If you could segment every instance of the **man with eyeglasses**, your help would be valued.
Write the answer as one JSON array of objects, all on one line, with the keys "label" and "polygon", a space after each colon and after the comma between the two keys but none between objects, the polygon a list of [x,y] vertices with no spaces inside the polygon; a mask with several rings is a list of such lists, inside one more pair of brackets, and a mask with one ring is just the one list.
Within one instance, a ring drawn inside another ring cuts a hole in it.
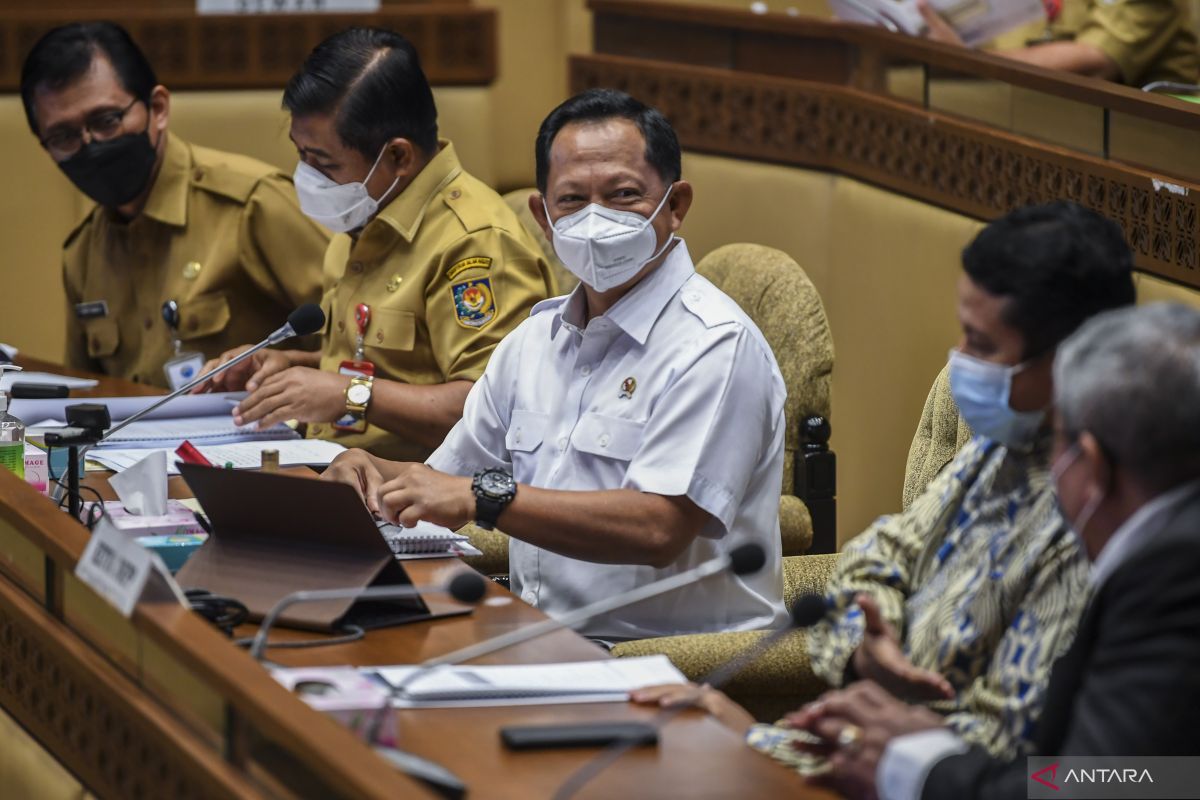
[{"label": "man with eyeglasses", "polygon": [[111,22],[70,23],[49,31],[33,47],[22,66],[21,93],[29,125],[45,150],[72,183],[97,204],[65,241],[63,257],[64,286],[69,305],[66,362],[70,366],[155,385],[179,384],[194,375],[206,360],[241,342],[259,340],[277,327],[295,305],[320,299],[322,259],[329,235],[300,212],[290,178],[263,162],[190,144],[168,133],[170,95],[127,32]]}]

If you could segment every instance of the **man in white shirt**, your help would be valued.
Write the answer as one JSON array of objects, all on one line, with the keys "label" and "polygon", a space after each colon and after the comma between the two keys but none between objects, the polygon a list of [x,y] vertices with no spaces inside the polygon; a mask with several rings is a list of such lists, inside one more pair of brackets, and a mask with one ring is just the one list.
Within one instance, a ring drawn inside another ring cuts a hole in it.
[{"label": "man in white shirt", "polygon": [[388,462],[354,450],[338,458],[325,475],[358,487],[370,509],[405,526],[424,520],[455,529],[473,520],[486,528],[498,524],[509,535],[512,588],[522,599],[554,616],[686,570],[751,541],[767,553],[763,570],[741,578],[728,573],[591,621],[580,631],[611,641],[673,634],[767,628],[785,621],[777,503],[782,479],[785,387],[771,350],[758,330],[733,301],[696,273],[684,242],[675,236],[692,202],[692,187],[680,178],[680,148],[663,115],[621,92],[592,89],[566,101],[545,118],[536,141],[538,189],[530,207],[562,261],[582,282],[572,294],[538,303],[526,321],[502,341],[468,398],[462,419],[424,465]]},{"label": "man in white shirt", "polygon": [[[926,708],[906,705],[872,682],[862,682],[829,694],[787,718],[791,726],[823,738],[832,770],[826,780],[844,796],[891,800],[1025,797],[1028,791],[1044,791],[1029,781],[1063,783],[1073,757],[1111,757],[1104,767],[1138,767],[1132,757],[1200,755],[1195,734],[1195,709],[1200,707],[1200,469],[1200,412],[1194,402],[1180,400],[1200,396],[1200,313],[1186,306],[1159,305],[1108,312],[1087,323],[1061,347],[1053,369],[1058,417],[1053,475],[1064,513],[1091,560],[1091,598],[1072,647],[1052,668],[1034,750],[1046,762],[996,759],[947,730],[944,718]],[[1066,786],[1080,796],[1106,787],[1085,785]]]}]

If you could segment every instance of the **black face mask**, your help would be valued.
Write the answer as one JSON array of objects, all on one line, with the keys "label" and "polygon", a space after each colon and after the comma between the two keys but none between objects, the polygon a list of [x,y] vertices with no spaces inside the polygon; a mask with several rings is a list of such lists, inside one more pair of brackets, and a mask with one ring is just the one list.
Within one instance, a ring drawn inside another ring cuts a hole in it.
[{"label": "black face mask", "polygon": [[101,206],[115,208],[133,200],[146,188],[156,162],[156,152],[150,141],[148,131],[127,134],[103,141],[93,141],[85,145],[74,155],[57,165],[79,189]]}]

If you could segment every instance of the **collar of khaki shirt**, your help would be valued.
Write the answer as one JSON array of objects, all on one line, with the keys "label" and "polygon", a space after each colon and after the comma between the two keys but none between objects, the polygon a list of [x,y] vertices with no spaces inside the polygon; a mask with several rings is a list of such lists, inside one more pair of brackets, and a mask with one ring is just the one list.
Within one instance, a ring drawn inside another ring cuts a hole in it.
[{"label": "collar of khaki shirt", "polygon": [[365,236],[383,224],[393,229],[408,242],[412,242],[434,197],[463,171],[453,145],[449,140],[439,139],[439,151],[404,190],[381,209],[363,231]]},{"label": "collar of khaki shirt", "polygon": [[142,215],[168,225],[182,227],[186,225],[192,158],[187,144],[168,132],[164,157],[145,206],[142,211]]},{"label": "collar of khaki shirt", "polygon": [[[640,345],[644,345],[652,328],[670,300],[696,271],[684,241],[676,236],[677,242],[661,265],[644,278],[603,315]],[[585,327],[583,315],[586,304],[585,286],[580,282],[562,305],[551,326],[551,339],[556,335],[562,323],[577,331]]]}]

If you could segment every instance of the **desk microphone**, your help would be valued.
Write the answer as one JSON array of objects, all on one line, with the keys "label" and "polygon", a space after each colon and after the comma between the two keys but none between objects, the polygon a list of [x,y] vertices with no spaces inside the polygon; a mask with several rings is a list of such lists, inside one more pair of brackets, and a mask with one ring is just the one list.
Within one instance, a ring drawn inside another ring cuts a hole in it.
[{"label": "desk microphone", "polygon": [[[801,596],[789,607],[790,617],[789,624],[772,632],[741,653],[710,671],[698,684],[719,688],[777,644],[782,639],[794,631],[814,626],[825,617],[828,607],[824,596],[810,593]],[[566,800],[583,788],[586,784],[628,751],[648,738],[644,730],[621,740],[616,741],[569,777],[553,795],[553,800]],[[678,715],[693,706],[685,704],[663,710],[649,723],[649,729],[655,734],[654,741],[657,741],[657,732]]]},{"label": "desk microphone", "polygon": [[551,618],[477,643],[425,661],[390,689],[388,702],[373,721],[368,734],[368,741],[374,745],[382,728],[386,712],[392,700],[405,696],[408,686],[437,667],[452,665],[483,656],[564,628],[573,628],[601,615],[695,583],[713,575],[728,571],[736,575],[754,574],[765,564],[765,553],[760,545],[747,543],[682,573],[592,603],[556,618]]},{"label": "desk microphone", "polygon": [[[400,585],[296,591],[282,598],[265,616],[250,644],[249,653],[257,661],[261,661],[263,652],[269,645],[267,639],[270,629],[281,614],[290,606],[298,603],[351,598],[366,600],[402,599],[418,596],[421,591],[443,591],[462,603],[476,604],[486,593],[487,579],[473,570],[465,569],[458,572],[441,586],[423,587]],[[376,752],[404,774],[422,781],[444,797],[457,800],[466,796],[466,784],[453,773],[436,763],[398,748],[382,746],[377,741],[383,719],[390,710],[393,694],[389,693],[380,708],[375,711],[367,742]]]},{"label": "desk microphone", "polygon": [[487,655],[563,628],[574,628],[599,616],[687,586],[714,575],[728,571],[736,575],[754,574],[765,564],[765,553],[760,545],[748,543],[739,546],[730,552],[704,562],[689,570],[677,574],[592,603],[556,618],[551,618],[477,643],[423,662],[392,689],[392,698],[402,697],[409,685],[436,667],[451,665]]},{"label": "desk microphone", "polygon": [[[128,425],[141,419],[170,401],[187,392],[204,381],[246,359],[259,350],[297,336],[304,336],[321,330],[325,323],[325,315],[319,305],[308,303],[297,308],[288,317],[286,324],[272,333],[265,339],[229,361],[222,364],[159,399],[106,431],[96,440],[78,448],[78,458],[82,459],[90,449]],[[61,501],[62,483],[56,485],[52,495],[52,500]]]},{"label": "desk microphone", "polygon": [[263,340],[237,356],[196,378],[131,416],[106,431],[101,441],[111,436],[128,425],[143,418],[166,403],[183,394],[217,374],[226,370],[243,361],[262,349],[282,342],[293,337],[309,335],[322,329],[325,323],[325,315],[318,304],[309,303],[296,308],[288,317],[286,323]]},{"label": "desk microphone", "polygon": [[409,585],[397,585],[341,588],[318,590],[302,590],[290,593],[278,601],[263,619],[256,634],[250,642],[249,653],[256,661],[261,661],[265,649],[270,646],[268,642],[269,631],[287,608],[299,603],[349,599],[362,600],[392,600],[419,597],[422,592],[444,592],[460,602],[474,604],[480,601],[486,592],[487,579],[473,570],[465,569],[457,572],[443,585],[421,587]]}]

